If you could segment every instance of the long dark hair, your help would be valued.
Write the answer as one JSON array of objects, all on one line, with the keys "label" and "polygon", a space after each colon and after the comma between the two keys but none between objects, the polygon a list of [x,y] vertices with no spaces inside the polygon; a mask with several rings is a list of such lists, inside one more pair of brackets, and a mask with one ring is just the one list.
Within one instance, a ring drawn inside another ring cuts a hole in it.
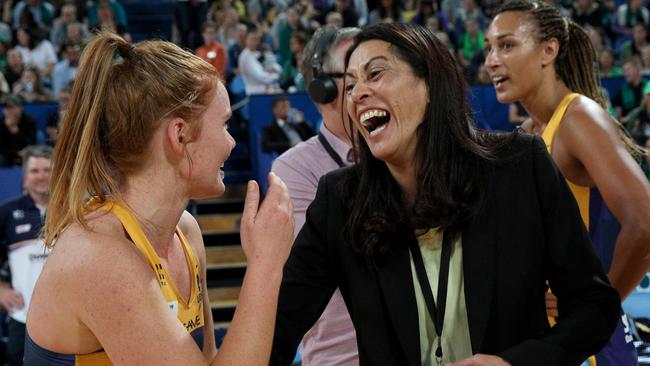
[{"label": "long dark hair", "polygon": [[465,80],[452,54],[427,28],[413,24],[395,23],[380,23],[362,30],[356,37],[346,56],[346,70],[352,52],[362,43],[371,40],[380,40],[390,43],[392,52],[400,59],[410,65],[416,76],[423,79],[428,84],[429,100],[424,120],[416,130],[416,176],[418,186],[414,205],[408,208],[404,201],[401,189],[390,173],[385,163],[375,158],[363,138],[359,136],[358,143],[359,161],[341,185],[348,211],[348,220],[345,227],[345,234],[359,254],[367,258],[374,258],[387,254],[393,244],[404,241],[390,237],[414,236],[414,230],[439,227],[455,237],[460,231],[460,225],[476,214],[483,202],[486,193],[483,184],[486,161],[492,160],[494,148],[474,126],[470,109],[466,100],[467,90]]}]

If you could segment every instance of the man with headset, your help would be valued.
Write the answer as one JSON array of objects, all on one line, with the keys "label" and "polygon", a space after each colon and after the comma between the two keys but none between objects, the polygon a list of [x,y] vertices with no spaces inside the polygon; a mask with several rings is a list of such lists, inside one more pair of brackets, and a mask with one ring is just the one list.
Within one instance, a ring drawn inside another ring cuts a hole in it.
[{"label": "man with headset", "polygon": [[[342,116],[344,58],[346,52],[352,43],[352,39],[358,32],[358,28],[345,28],[338,30],[332,26],[323,26],[316,32],[304,50],[301,71],[310,96],[321,114],[323,119],[322,127],[317,135],[289,149],[275,160],[271,170],[284,181],[288,188],[293,202],[296,236],[304,223],[307,208],[315,197],[320,177],[330,171],[353,163],[352,144]],[[352,365],[359,365],[355,331],[339,289],[337,289],[320,318],[305,335],[301,344],[302,366]],[[282,364],[272,354],[271,364]]]}]

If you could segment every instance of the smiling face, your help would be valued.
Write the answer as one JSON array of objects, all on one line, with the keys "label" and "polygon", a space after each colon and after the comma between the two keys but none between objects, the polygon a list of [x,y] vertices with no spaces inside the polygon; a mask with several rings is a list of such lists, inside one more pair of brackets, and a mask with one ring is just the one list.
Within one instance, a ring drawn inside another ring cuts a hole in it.
[{"label": "smiling face", "polygon": [[191,182],[189,195],[193,198],[204,198],[222,195],[225,191],[223,166],[235,145],[235,141],[227,130],[229,120],[231,116],[230,104],[227,93],[222,83],[218,83],[217,89],[211,102],[206,110],[197,122],[201,124],[200,131],[196,140],[186,145],[192,164],[189,178]]},{"label": "smiling face", "polygon": [[50,174],[50,158],[31,156],[25,163],[26,165],[24,169],[23,186],[32,197],[39,196],[47,196],[49,192]]},{"label": "smiling face", "polygon": [[535,37],[535,24],[525,13],[511,11],[502,13],[496,16],[490,26],[485,36],[486,52],[485,66],[496,90],[497,99],[502,103],[511,103],[525,98],[542,80],[546,76],[542,73],[543,63],[543,46]]},{"label": "smiling face", "polygon": [[345,86],[347,110],[357,128],[361,133],[375,158],[382,160],[390,166],[408,167],[413,165],[417,143],[416,132],[419,125],[423,122],[428,103],[428,90],[424,80],[416,76],[409,64],[399,58],[393,51],[390,43],[379,40],[371,40],[361,43],[351,54],[347,68]]}]

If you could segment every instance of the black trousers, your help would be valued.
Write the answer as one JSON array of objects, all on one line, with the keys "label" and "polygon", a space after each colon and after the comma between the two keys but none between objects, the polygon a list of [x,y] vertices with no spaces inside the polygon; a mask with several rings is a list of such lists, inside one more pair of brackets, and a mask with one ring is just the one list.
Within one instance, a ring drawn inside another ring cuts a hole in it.
[{"label": "black trousers", "polygon": [[7,316],[7,321],[6,326],[8,339],[6,353],[6,364],[9,366],[23,366],[23,360],[25,338],[26,325]]}]

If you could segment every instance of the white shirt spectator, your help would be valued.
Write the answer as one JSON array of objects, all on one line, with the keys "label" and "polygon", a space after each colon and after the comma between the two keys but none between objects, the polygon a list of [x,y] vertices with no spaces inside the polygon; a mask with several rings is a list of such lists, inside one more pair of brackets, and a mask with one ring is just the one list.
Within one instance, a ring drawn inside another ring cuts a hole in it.
[{"label": "white shirt spectator", "polygon": [[[281,70],[280,65],[273,61],[266,60],[264,65],[258,60],[262,55],[260,51],[255,51],[245,48],[240,54],[238,63],[241,76],[244,82],[246,93],[247,95],[256,94],[266,94],[274,92],[278,89],[278,82]],[[268,51],[265,55],[265,59],[272,56]]]},{"label": "white shirt spectator", "polygon": [[18,46],[15,47],[21,54],[24,65],[35,65],[39,71],[43,71],[48,67],[56,63],[57,59],[56,53],[50,41],[46,40],[42,40],[35,48],[30,50],[28,47]]}]

